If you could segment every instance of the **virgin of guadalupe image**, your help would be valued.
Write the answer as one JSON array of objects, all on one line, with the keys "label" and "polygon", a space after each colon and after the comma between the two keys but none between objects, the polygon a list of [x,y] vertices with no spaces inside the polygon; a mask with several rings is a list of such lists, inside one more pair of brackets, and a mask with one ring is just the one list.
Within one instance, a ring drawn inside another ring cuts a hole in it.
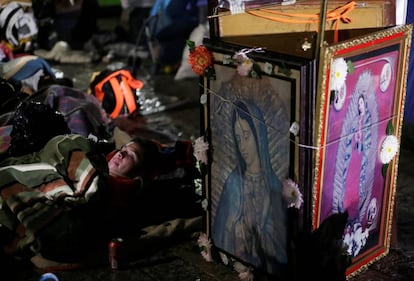
[{"label": "virgin of guadalupe image", "polygon": [[262,112],[253,100],[240,100],[234,101],[230,120],[231,124],[230,136],[235,146],[234,167],[226,179],[218,203],[212,231],[212,235],[215,245],[251,264],[271,274],[279,274],[284,271],[287,263],[287,227],[286,206],[282,201],[282,184],[272,167],[269,153],[268,132]]}]

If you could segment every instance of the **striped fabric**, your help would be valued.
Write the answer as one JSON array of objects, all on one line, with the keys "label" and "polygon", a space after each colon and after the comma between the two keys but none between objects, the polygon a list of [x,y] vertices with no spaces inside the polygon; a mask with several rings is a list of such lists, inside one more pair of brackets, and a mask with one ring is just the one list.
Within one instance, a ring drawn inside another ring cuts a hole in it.
[{"label": "striped fabric", "polygon": [[33,154],[6,159],[0,168],[0,223],[15,231],[19,236],[8,251],[23,250],[34,243],[38,232],[46,227],[64,211],[80,204],[86,204],[99,189],[100,174],[86,155],[90,147],[89,140],[77,135],[55,136],[42,150]]}]

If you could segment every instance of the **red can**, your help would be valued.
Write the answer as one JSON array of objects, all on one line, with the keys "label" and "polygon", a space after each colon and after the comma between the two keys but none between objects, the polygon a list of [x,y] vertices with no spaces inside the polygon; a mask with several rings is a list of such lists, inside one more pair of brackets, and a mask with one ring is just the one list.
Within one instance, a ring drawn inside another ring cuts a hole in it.
[{"label": "red can", "polygon": [[123,244],[124,242],[122,238],[114,238],[116,239],[112,239],[109,243],[109,262],[111,269],[119,269],[121,265],[123,248],[124,246]]}]

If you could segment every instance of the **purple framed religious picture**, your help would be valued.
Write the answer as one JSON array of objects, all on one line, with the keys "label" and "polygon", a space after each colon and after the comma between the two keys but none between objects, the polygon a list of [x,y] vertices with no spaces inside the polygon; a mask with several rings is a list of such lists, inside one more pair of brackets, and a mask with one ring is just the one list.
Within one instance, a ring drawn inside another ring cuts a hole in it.
[{"label": "purple framed religious picture", "polygon": [[356,274],[377,260],[388,254],[389,249],[396,183],[400,139],[403,117],[408,57],[412,30],[412,26],[399,26],[342,42],[322,49],[321,53],[318,100],[317,135],[316,145],[317,149],[315,167],[313,214],[313,229],[317,229],[330,215],[337,213],[347,214],[347,220],[342,238],[348,255],[353,260],[345,272],[348,277]]},{"label": "purple framed religious picture", "polygon": [[[301,135],[300,128],[301,110],[300,112],[301,96],[310,92],[310,88],[304,80],[311,72],[312,62],[278,60],[275,55],[260,48],[247,48],[210,41],[205,44],[213,52],[215,80],[205,78],[203,95],[206,99],[203,109],[205,130],[210,144],[209,170],[205,186],[208,201],[207,222],[207,234],[222,257],[237,262],[241,267],[253,269],[254,274],[264,274],[285,280],[291,273],[290,253],[292,220],[298,223],[297,217],[293,218],[288,206],[295,205],[301,209],[302,196],[295,202],[287,200],[283,193],[287,181],[294,185],[301,182],[301,168],[299,164]],[[300,193],[304,193],[303,188],[296,185]]]}]

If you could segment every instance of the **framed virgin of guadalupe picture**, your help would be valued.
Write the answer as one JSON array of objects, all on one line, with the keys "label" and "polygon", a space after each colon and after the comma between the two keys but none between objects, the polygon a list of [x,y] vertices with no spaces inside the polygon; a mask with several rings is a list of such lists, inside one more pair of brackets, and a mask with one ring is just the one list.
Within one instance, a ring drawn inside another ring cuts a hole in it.
[{"label": "framed virgin of guadalupe picture", "polygon": [[290,202],[284,197],[283,190],[286,182],[297,183],[301,182],[301,168],[298,163],[301,137],[300,126],[301,114],[300,110],[301,96],[310,91],[303,79],[311,73],[311,63],[277,60],[274,56],[260,48],[244,48],[240,46],[215,44],[210,41],[205,44],[213,52],[215,80],[204,78],[204,95],[207,101],[203,108],[204,116],[204,126],[209,143],[210,156],[208,176],[206,180],[205,189],[208,200],[207,233],[215,248],[223,255],[254,269],[254,273],[274,276],[281,280],[285,280],[289,274],[291,235],[292,225],[299,222],[296,217],[293,223],[289,213],[289,206],[298,202]]},{"label": "framed virgin of guadalupe picture", "polygon": [[390,247],[390,240],[396,184],[401,129],[403,118],[408,58],[412,30],[412,26],[398,26],[346,41],[321,49],[318,102],[317,147],[315,170],[313,214],[313,229],[318,228],[325,219],[336,213],[347,213],[347,220],[342,237],[347,253],[353,261],[345,273],[348,277],[353,276],[377,260],[387,255]]}]

